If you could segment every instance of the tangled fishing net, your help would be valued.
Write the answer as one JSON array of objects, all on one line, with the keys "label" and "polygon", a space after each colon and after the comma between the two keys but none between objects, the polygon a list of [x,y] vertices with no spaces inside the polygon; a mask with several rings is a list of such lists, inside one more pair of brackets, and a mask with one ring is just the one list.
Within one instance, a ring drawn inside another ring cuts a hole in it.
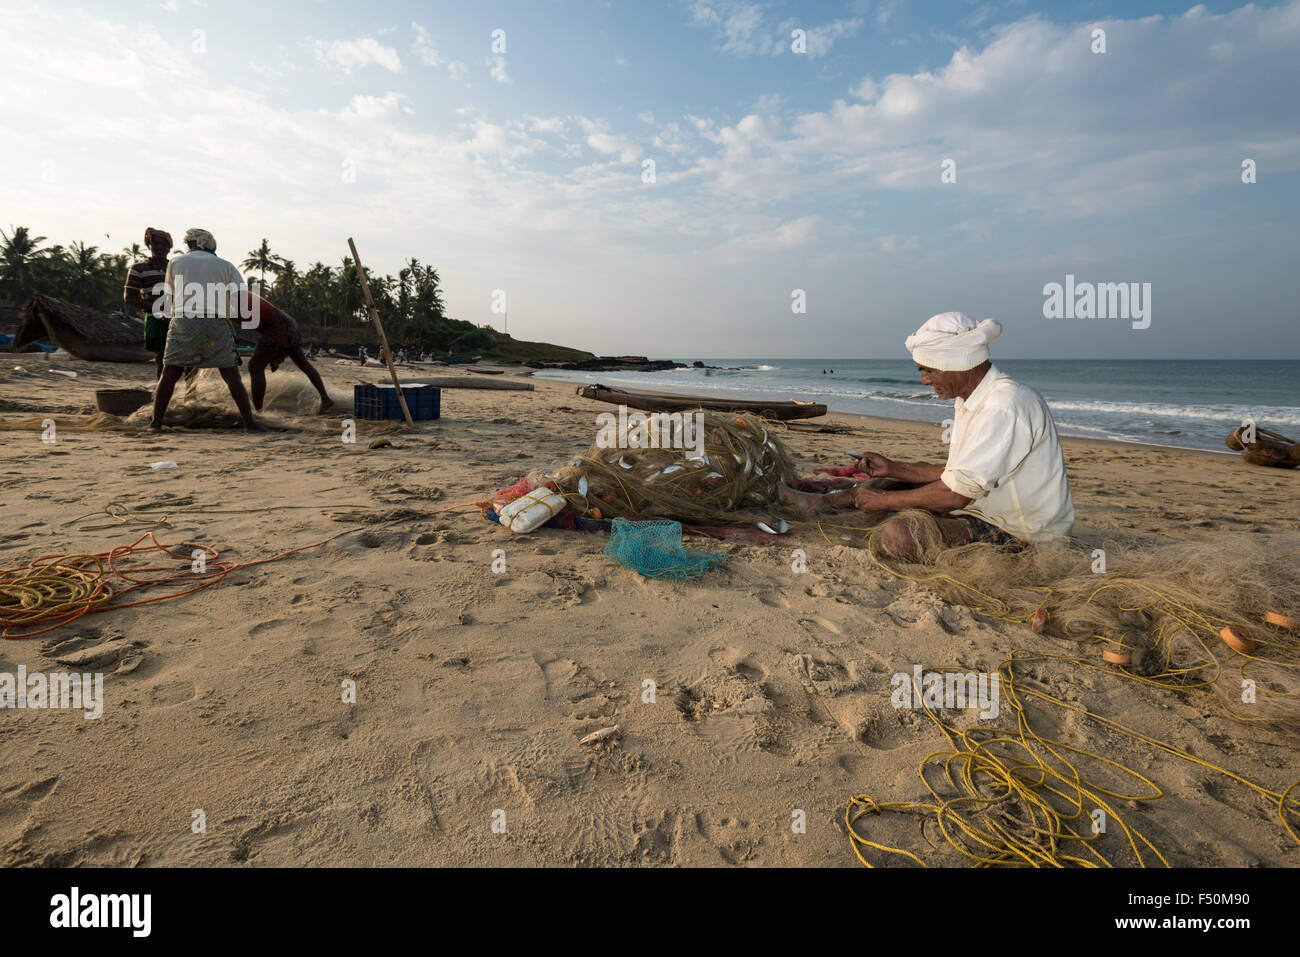
[{"label": "tangled fishing net", "polygon": [[926,512],[906,512],[901,515],[923,551],[923,565],[905,565],[889,557],[874,534],[868,544],[872,558],[890,574],[924,584],[947,600],[1001,620],[1030,624],[1039,610],[1046,614],[1042,632],[1075,641],[1101,643],[1117,665],[1152,682],[1187,692],[1213,692],[1231,717],[1245,721],[1281,723],[1292,731],[1300,730],[1300,631],[1293,626],[1300,611],[1300,567],[1295,554],[1276,554],[1266,545],[1238,537],[1231,545],[1183,542],[1141,547],[1106,547],[1103,555],[1066,544],[1039,544],[1017,552],[979,544],[945,548],[935,518]]},{"label": "tangled fishing net", "polygon": [[[195,428],[241,428],[242,424],[229,390],[217,369],[202,369],[190,380],[183,378],[178,382],[165,418],[165,425]],[[319,405],[319,395],[309,381],[294,366],[293,371],[285,370],[278,373],[266,373],[267,386],[262,410],[254,413],[259,420],[271,425],[290,426],[292,417],[315,416]],[[152,418],[151,402],[126,418],[127,423],[144,425]],[[336,409],[351,410],[352,396],[333,390],[326,386]],[[245,387],[251,391],[251,387],[245,375]]]},{"label": "tangled fishing net", "polygon": [[[666,426],[658,436],[660,446],[685,444],[690,447],[619,448],[639,442],[631,424],[620,433],[617,442],[598,443],[547,478],[581,516],[606,519],[640,515],[664,516],[690,523],[723,524],[753,521],[743,512],[775,502],[778,487],[793,480],[795,467],[787,449],[774,433],[772,424],[757,416],[705,411],[703,415],[703,445],[699,447],[687,429],[676,442]],[[686,413],[685,418],[692,421],[695,414]]]}]

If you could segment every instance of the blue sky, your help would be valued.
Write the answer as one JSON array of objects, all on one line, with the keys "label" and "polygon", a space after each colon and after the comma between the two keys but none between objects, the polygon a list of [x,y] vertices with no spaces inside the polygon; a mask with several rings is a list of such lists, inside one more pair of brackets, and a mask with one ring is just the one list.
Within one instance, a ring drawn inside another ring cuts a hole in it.
[{"label": "blue sky", "polygon": [[[503,325],[490,311],[494,290],[504,289],[512,334],[612,352],[692,359],[711,355],[903,357],[902,339],[932,313],[956,309],[1005,323],[997,354],[1019,357],[1300,357],[1295,281],[1300,155],[1300,2],[1247,5],[856,2],[770,3],[724,0],[648,3],[256,3],[185,0],[89,4],[0,0],[0,60],[7,66],[0,122],[0,225],[28,225],[58,243],[81,239],[114,250],[139,239],[145,226],[210,228],[225,255],[238,261],[263,238],[302,267],[317,259],[337,264],[353,235],[369,268],[389,272],[411,255],[440,268],[452,316]],[[1124,321],[1043,319],[1043,286],[1070,274],[1081,281],[1152,283],[1152,325],[1141,331]],[[1244,159],[1256,162],[1257,183],[1241,183]],[[793,290],[805,290],[807,313],[791,312]],[[1093,30],[1105,30],[1106,53],[1093,53]],[[940,182],[944,161],[955,163],[956,182]],[[793,30],[805,30],[804,52],[793,52]],[[493,31],[504,30],[505,52],[493,52]]]}]

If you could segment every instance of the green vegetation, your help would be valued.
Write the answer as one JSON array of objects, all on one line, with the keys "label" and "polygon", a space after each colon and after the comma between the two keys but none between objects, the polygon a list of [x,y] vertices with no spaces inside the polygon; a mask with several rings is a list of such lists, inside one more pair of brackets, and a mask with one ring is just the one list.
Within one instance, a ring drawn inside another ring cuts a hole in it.
[{"label": "green vegetation", "polygon": [[497,332],[489,326],[486,328],[493,341],[492,347],[482,350],[485,358],[506,362],[527,363],[533,361],[582,361],[596,358],[593,353],[546,343],[515,340],[507,334]]},{"label": "green vegetation", "polygon": [[0,230],[0,297],[20,306],[37,289],[71,302],[107,311],[121,308],[122,289],[130,262],[127,249],[120,253],[100,253],[98,247],[75,242],[68,249],[60,245],[43,247],[47,237],[32,235],[28,227],[16,227],[7,232]]},{"label": "green vegetation", "polygon": [[[490,328],[446,316],[438,271],[412,257],[394,276],[367,273],[370,290],[392,347],[443,353],[480,353],[489,358],[512,362],[581,360],[593,357],[590,353],[542,343],[517,341]],[[123,309],[122,290],[129,265],[149,256],[137,243],[119,253],[101,253],[97,247],[74,242],[71,247],[43,246],[47,238],[33,235],[27,227],[12,227],[8,233],[0,229],[0,297],[20,306],[34,291],[107,312]],[[239,263],[247,278],[255,274],[264,281],[262,295],[297,319],[308,342],[339,347],[378,344],[365,305],[357,271],[350,257],[344,257],[337,267],[317,262],[301,271],[294,261],[273,253],[266,238]]]}]

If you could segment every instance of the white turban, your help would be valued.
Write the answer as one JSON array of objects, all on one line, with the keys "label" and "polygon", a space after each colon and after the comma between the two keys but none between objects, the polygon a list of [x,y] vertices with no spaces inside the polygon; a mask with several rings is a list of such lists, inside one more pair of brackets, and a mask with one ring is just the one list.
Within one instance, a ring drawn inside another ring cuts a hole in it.
[{"label": "white turban", "polygon": [[905,345],[918,365],[941,371],[967,371],[978,366],[989,358],[988,344],[1002,333],[1002,325],[992,318],[978,322],[962,312],[948,312],[930,317],[914,335],[907,338]]},{"label": "white turban", "polygon": [[217,247],[215,239],[211,233],[206,230],[198,228],[191,228],[186,231],[184,241],[189,247],[203,249],[215,253]]}]

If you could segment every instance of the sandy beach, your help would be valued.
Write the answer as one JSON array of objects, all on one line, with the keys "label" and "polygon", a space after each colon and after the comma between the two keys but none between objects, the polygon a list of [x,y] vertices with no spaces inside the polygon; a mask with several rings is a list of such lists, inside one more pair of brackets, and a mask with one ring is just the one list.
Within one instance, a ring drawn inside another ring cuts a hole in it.
[{"label": "sandy beach", "polygon": [[[314,417],[293,402],[303,377],[283,369],[270,380],[285,396],[265,435],[212,427],[141,434],[137,419],[119,428],[93,428],[94,390],[151,383],[149,367],[51,360],[24,354],[0,362],[0,548],[7,568],[51,554],[104,552],[153,531],[164,545],[207,544],[225,560],[248,563],[339,535],[327,545],[232,573],[218,585],[171,601],[90,615],[49,635],[0,643],[0,672],[104,671],[104,715],[93,721],[74,711],[9,710],[0,717],[0,863],[7,865],[718,865],[859,866],[843,821],[850,797],[865,792],[882,802],[925,798],[917,766],[947,742],[924,714],[890,706],[890,676],[924,663],[991,672],[1015,650],[1097,654],[940,600],[922,585],[890,577],[833,534],[799,526],[775,545],[689,540],[688,546],[727,551],[726,565],[696,581],[648,580],[604,557],[605,534],[543,529],[521,537],[456,506],[483,500],[533,469],[555,467],[593,443],[600,405],[573,395],[573,386],[534,378],[535,392],[442,391],[442,418],[407,429],[359,421],[355,444],[340,439],[353,383],[378,381],[379,372],[326,359],[316,363],[346,412]],[[1169,541],[1290,550],[1300,549],[1300,474],[1246,465],[1236,456],[1064,439],[1081,541],[1107,549]],[[1174,867],[1300,866],[1300,850],[1265,797],[1210,768],[1145,745],[1074,712],[1042,710],[1040,731],[1141,770],[1164,796],[1118,803]],[[1295,733],[1235,723],[1201,700],[1122,678],[1101,663],[1087,669],[1049,661],[1034,676],[1057,695],[1278,792],[1298,777]],[[843,463],[845,449],[876,449],[903,460],[943,461],[938,427],[832,413],[784,436],[802,468]],[[868,826],[874,840],[908,848],[929,864],[966,865],[922,818],[896,814]],[[585,734],[618,724],[623,735],[598,746],[579,744]],[[1126,838],[1116,829],[1102,846],[1123,864]],[[41,421],[54,419],[58,441],[42,442]],[[139,512],[125,523],[104,512],[118,505]],[[793,550],[806,553],[806,572],[792,570]],[[880,854],[872,863],[915,865]]]}]

